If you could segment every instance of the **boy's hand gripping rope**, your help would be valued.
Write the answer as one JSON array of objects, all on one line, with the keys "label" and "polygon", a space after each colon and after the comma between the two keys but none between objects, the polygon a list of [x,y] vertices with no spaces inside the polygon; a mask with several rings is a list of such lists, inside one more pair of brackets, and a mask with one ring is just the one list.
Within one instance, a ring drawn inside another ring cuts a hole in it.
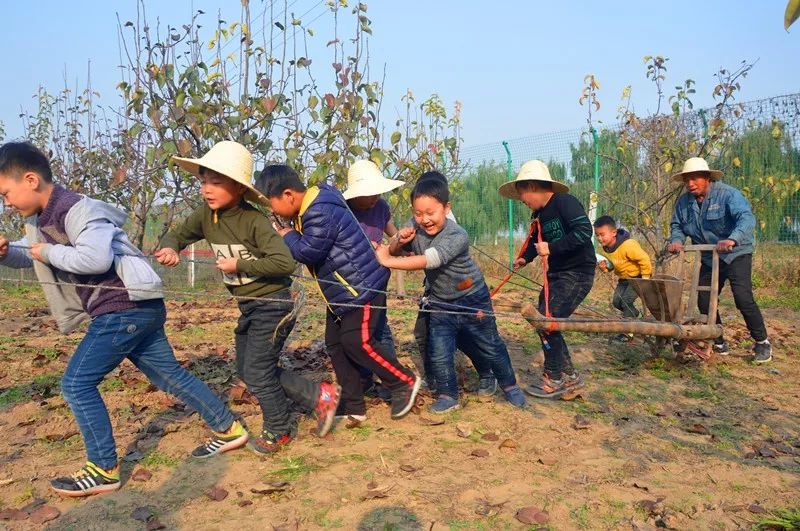
[{"label": "boy's hand gripping rope", "polygon": [[[543,238],[541,224],[539,218],[534,218],[530,226],[529,232],[516,258],[517,259],[521,258],[527,249],[529,243],[532,238],[534,231],[536,231],[537,237],[537,243],[543,243]],[[549,306],[549,293],[548,270],[548,256],[540,256],[542,262],[543,272],[543,285],[545,304],[545,317],[552,318]],[[514,274],[513,269],[502,281],[499,285],[492,290],[490,294],[490,298],[494,298],[499,291],[511,278]]]}]

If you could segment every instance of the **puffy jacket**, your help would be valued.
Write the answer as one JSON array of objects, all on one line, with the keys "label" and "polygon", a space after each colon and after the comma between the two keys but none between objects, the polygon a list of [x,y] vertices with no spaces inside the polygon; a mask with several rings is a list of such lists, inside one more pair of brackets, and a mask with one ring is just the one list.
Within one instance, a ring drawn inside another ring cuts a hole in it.
[{"label": "puffy jacket", "polygon": [[341,315],[357,309],[351,306],[340,306],[340,304],[366,304],[377,295],[377,290],[385,290],[389,279],[389,270],[380,265],[369,240],[339,191],[328,185],[322,184],[308,189],[302,202],[294,230],[283,236],[295,260],[308,266],[310,273],[317,279],[320,290],[330,310],[336,315]]},{"label": "puffy jacket", "polygon": [[[730,239],[736,241],[736,245],[730,253],[720,253],[720,259],[729,264],[740,255],[753,254],[754,232],[756,221],[748,201],[738,189],[721,182],[712,182],[707,196],[700,205],[690,193],[682,194],[676,202],[671,224],[670,242],[684,242],[688,236],[694,244],[716,244],[719,240]],[[702,253],[702,261],[708,266],[711,262],[711,253]]]},{"label": "puffy jacket", "polygon": [[624,229],[620,228],[617,232],[617,236],[614,243],[610,246],[602,246],[601,255],[611,261],[615,274],[622,278],[634,278],[639,277],[646,278],[650,278],[652,271],[652,265],[649,255],[645,252],[637,241],[631,238],[630,233]]}]

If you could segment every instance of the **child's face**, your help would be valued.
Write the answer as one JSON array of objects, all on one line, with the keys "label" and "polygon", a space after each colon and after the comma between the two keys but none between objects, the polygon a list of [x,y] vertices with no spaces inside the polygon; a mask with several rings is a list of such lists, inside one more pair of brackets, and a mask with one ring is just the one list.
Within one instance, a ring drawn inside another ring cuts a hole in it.
[{"label": "child's face", "polygon": [[40,213],[43,208],[42,201],[42,181],[36,173],[28,172],[20,176],[12,175],[5,173],[0,173],[0,196],[2,196],[6,208],[12,208],[16,210],[24,217],[28,217]]},{"label": "child's face", "polygon": [[595,227],[594,231],[598,241],[600,244],[607,247],[612,245],[616,238],[617,234],[617,230],[607,225],[599,227]]},{"label": "child's face", "polygon": [[539,187],[534,183],[516,187],[521,201],[525,204],[532,210],[536,211],[544,207],[549,201],[553,194],[552,190],[544,189]]},{"label": "child's face", "polygon": [[373,195],[371,196],[363,196],[350,199],[348,202],[352,209],[361,211],[366,210],[373,208],[377,203],[380,198],[380,195]]},{"label": "child's face", "polygon": [[417,196],[413,201],[412,206],[414,219],[418,226],[424,230],[428,235],[434,235],[440,232],[446,225],[446,217],[450,212],[451,207],[450,203],[444,204],[435,198],[428,196]]},{"label": "child's face", "polygon": [[199,176],[201,183],[201,192],[209,207],[214,210],[229,208],[238,204],[246,190],[244,186],[227,177],[209,169],[204,169],[202,175]]},{"label": "child's face", "polygon": [[286,189],[278,196],[268,198],[272,210],[275,215],[288,219],[292,219],[298,216],[302,200],[302,195],[292,190]]}]

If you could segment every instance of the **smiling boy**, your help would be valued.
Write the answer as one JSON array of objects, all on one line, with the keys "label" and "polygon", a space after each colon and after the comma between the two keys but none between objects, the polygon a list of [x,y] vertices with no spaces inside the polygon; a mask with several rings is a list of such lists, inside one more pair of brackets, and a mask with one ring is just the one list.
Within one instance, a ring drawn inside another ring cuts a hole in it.
[{"label": "smiling boy", "polygon": [[291,420],[287,397],[305,410],[314,410],[317,415],[317,436],[324,436],[331,427],[340,395],[339,388],[329,383],[316,384],[292,372],[279,368],[280,352],[295,323],[291,293],[291,275],[296,265],[284,243],[264,215],[246,200],[266,204],[266,198],[252,186],[253,164],[252,154],[243,146],[235,142],[224,141],[217,144],[200,159],[174,158],[177,164],[200,179],[204,204],[193,212],[182,225],[165,235],[155,255],[160,264],[173,267],[180,262],[178,252],[190,244],[205,238],[217,257],[216,267],[223,273],[223,281],[232,295],[240,297],[238,305],[241,313],[235,332],[237,370],[248,389],[257,399],[262,410],[263,424],[261,436],[250,440],[248,447],[259,454],[272,454],[296,438],[296,430]]},{"label": "smiling boy", "polygon": [[[472,361],[474,366],[491,368],[491,373],[485,376],[494,381],[494,377],[510,403],[517,407],[525,407],[525,397],[517,383],[506,346],[497,330],[494,312],[483,274],[469,255],[469,239],[465,230],[447,217],[450,211],[449,191],[446,179],[436,172],[428,172],[420,177],[411,194],[415,226],[402,228],[388,246],[382,246],[377,249],[378,258],[385,267],[404,270],[424,270],[428,292],[427,303],[423,309],[429,313],[427,351],[435,383],[436,400],[429,410],[434,413],[444,413],[460,407],[454,357],[457,344]],[[409,251],[412,256],[398,256]]]}]

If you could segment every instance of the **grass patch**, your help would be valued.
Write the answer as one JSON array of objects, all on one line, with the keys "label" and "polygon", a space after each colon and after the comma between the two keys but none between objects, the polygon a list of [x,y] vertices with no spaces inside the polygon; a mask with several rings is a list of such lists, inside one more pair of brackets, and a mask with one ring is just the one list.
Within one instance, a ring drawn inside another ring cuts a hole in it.
[{"label": "grass patch", "polygon": [[781,509],[777,510],[768,516],[759,518],[756,524],[755,528],[761,530],[772,530],[776,529],[783,530],[795,530],[800,529],[800,508],[791,508],[787,509]]},{"label": "grass patch", "polygon": [[172,468],[178,465],[179,459],[165,454],[156,450],[150,450],[140,462],[140,465],[150,468],[157,469],[161,467]]},{"label": "grass patch", "polygon": [[121,379],[117,378],[111,378],[107,379],[100,383],[99,389],[101,392],[105,392],[114,391],[122,389],[125,385]]},{"label": "grass patch", "polygon": [[46,374],[37,376],[29,383],[8,388],[4,390],[0,391],[0,407],[8,406],[25,401],[35,394],[38,394],[45,398],[57,395],[60,391],[60,374]]},{"label": "grass patch", "polygon": [[300,456],[296,457],[287,457],[282,459],[283,467],[269,473],[287,481],[294,481],[310,473],[319,469],[319,466],[306,462],[306,456]]}]

